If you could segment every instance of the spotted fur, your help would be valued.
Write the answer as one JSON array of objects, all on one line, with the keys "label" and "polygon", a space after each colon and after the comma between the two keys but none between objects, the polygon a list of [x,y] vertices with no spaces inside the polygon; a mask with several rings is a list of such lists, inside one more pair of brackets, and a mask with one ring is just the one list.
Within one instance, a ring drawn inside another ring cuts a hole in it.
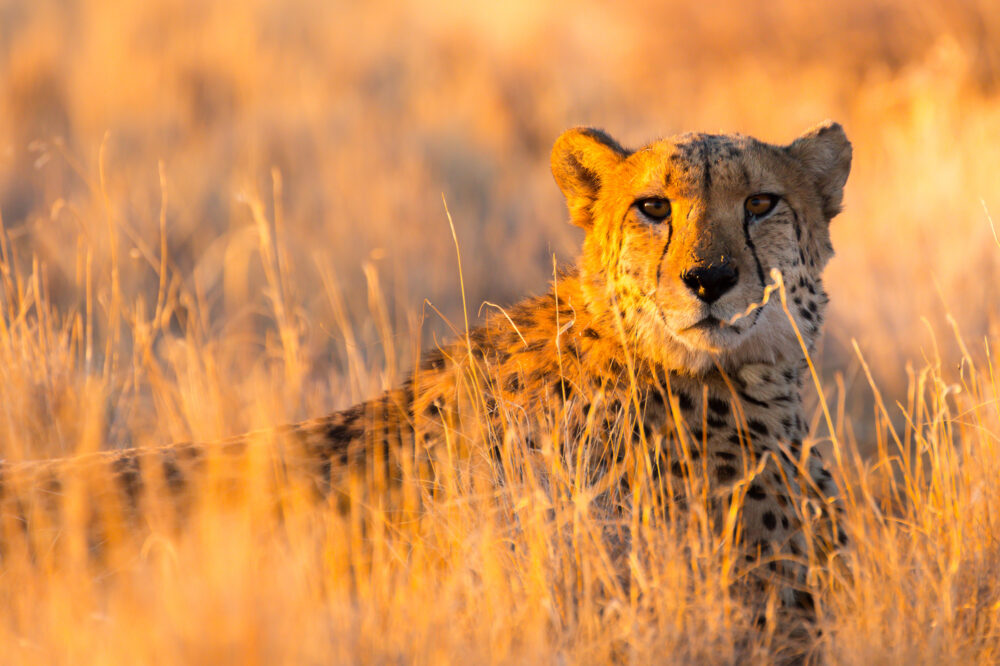
[{"label": "spotted fur", "polygon": [[[501,452],[482,449],[482,442],[504,442],[503,433],[517,430],[530,445],[555,438],[565,451],[624,427],[632,434],[628,447],[589,446],[595,469],[607,472],[624,460],[646,460],[667,494],[683,503],[685,482],[700,477],[720,511],[737,496],[742,502],[739,536],[748,560],[771,559],[769,569],[790,583],[781,591],[787,603],[800,601],[795,584],[804,574],[799,562],[811,548],[802,527],[804,511],[826,512],[837,490],[815,451],[803,444],[808,431],[801,395],[805,364],[800,338],[810,350],[820,334],[827,302],[820,274],[832,254],[828,223],[839,212],[852,149],[840,126],[827,121],[783,147],[740,135],[684,134],[629,151],[599,130],[580,128],[564,132],[552,149],[552,170],[568,204],[571,220],[586,231],[581,260],[544,294],[490,315],[482,326],[448,345],[430,350],[402,386],[350,409],[283,429],[281,433],[300,445],[285,463],[299,465],[327,493],[342,487],[348,474],[362,468],[373,487],[388,489],[409,470],[429,468],[460,458],[494,469]],[[108,473],[126,507],[138,504],[151,469],[171,491],[180,494],[208,457],[209,445],[187,445],[104,453],[89,459]],[[7,466],[5,474],[30,478],[32,487],[60,488],[70,462],[51,461]],[[691,285],[691,270],[724,266],[733,282],[709,302]],[[746,211],[747,198],[761,192],[778,197],[773,209],[757,218]],[[777,297],[765,297],[776,270],[784,282],[791,322]],[[669,201],[671,214],[663,220],[643,214],[642,200]],[[24,504],[8,487],[2,501],[23,522]],[[226,442],[222,448],[244,451],[249,438]]]}]

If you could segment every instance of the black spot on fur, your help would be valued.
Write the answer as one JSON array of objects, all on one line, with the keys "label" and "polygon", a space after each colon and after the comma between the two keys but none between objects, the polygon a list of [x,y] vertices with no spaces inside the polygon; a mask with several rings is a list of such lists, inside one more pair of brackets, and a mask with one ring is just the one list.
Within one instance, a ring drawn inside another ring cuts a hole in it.
[{"label": "black spot on fur", "polygon": [[625,446],[615,446],[615,460],[617,463],[621,463],[625,461],[627,451]]},{"label": "black spot on fur", "polygon": [[721,416],[726,416],[729,412],[729,403],[725,400],[713,397],[708,399],[708,406],[710,410]]},{"label": "black spot on fur", "polygon": [[683,392],[679,391],[676,394],[678,403],[681,409],[685,411],[690,411],[694,409],[694,404],[690,396]]},{"label": "black spot on fur", "polygon": [[424,417],[432,421],[441,417],[443,413],[438,403],[436,401],[430,404],[425,408],[424,413]]},{"label": "black spot on fur", "polygon": [[173,453],[163,456],[161,463],[163,477],[170,491],[176,494],[182,491],[186,483],[186,480],[183,473],[179,467]]},{"label": "black spot on fur", "polygon": [[736,468],[730,465],[721,465],[714,470],[718,481],[724,483],[731,480],[736,477],[737,472]]},{"label": "black spot on fur", "polygon": [[583,335],[588,338],[595,339],[600,339],[600,335],[596,330],[591,327],[588,327],[583,330]]},{"label": "black spot on fur", "polygon": [[736,455],[730,452],[726,451],[717,451],[713,454],[720,459],[724,460],[731,461],[736,459]]},{"label": "black spot on fur", "polygon": [[815,614],[816,610],[815,601],[811,593],[804,590],[793,590],[793,604],[795,607],[804,611],[811,615]]},{"label": "black spot on fur", "polygon": [[754,419],[748,419],[748,425],[750,430],[762,436],[766,436],[769,435],[769,430],[767,426],[762,422],[758,420]]},{"label": "black spot on fur", "polygon": [[573,395],[573,387],[571,383],[562,378],[560,378],[553,386],[553,390],[557,396],[562,397],[567,400]]},{"label": "black spot on fur", "polygon": [[498,443],[494,443],[490,449],[490,457],[492,462],[496,463],[500,463],[502,460],[502,449]]},{"label": "black spot on fur", "polygon": [[749,404],[757,406],[767,408],[771,406],[768,403],[757,399],[751,396],[746,393],[741,391],[739,394],[742,399]]},{"label": "black spot on fur", "polygon": [[536,353],[541,351],[545,349],[549,342],[548,340],[544,339],[540,339],[538,340],[534,340],[528,343],[525,353]]},{"label": "black spot on fur", "polygon": [[390,459],[391,442],[388,434],[383,434],[380,443],[380,453],[383,461],[387,463]]},{"label": "black spot on fur", "polygon": [[632,439],[637,442],[642,440],[640,439],[644,436],[647,440],[653,437],[654,432],[651,426],[644,422],[637,422],[633,425],[632,434]]},{"label": "black spot on fur", "polygon": [[775,515],[772,511],[766,511],[762,517],[762,522],[766,529],[771,530],[776,529],[777,525],[777,519]]},{"label": "black spot on fur", "polygon": [[360,419],[363,412],[363,406],[359,405],[334,416],[328,421],[327,426],[324,432],[325,439],[330,443],[340,443],[349,441],[361,434],[356,422]]},{"label": "black spot on fur", "polygon": [[527,379],[529,386],[537,386],[543,384],[547,378],[548,374],[549,374],[545,368],[536,368],[529,373]]},{"label": "black spot on fur", "polygon": [[713,428],[721,428],[727,426],[727,421],[713,416],[708,416],[706,420],[707,425]]},{"label": "black spot on fur", "polygon": [[766,498],[767,494],[763,487],[756,483],[752,483],[749,488],[747,494],[751,499],[758,500],[762,500]]},{"label": "black spot on fur", "polygon": [[126,497],[128,506],[133,508],[138,502],[140,493],[142,489],[143,483],[138,459],[132,455],[127,455],[114,460],[112,467],[115,477]]}]

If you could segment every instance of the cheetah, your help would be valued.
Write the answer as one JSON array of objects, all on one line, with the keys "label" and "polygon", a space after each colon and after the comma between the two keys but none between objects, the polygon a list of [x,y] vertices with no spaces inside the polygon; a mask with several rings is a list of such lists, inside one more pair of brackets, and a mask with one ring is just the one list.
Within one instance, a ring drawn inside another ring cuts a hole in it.
[{"label": "cheetah", "polygon": [[[807,370],[806,357],[819,338],[828,300],[821,277],[832,252],[828,224],[840,211],[853,148],[840,125],[827,120],[786,145],[772,145],[745,135],[686,133],[629,151],[600,129],[572,128],[558,137],[550,157],[553,175],[567,202],[570,220],[586,233],[578,264],[559,275],[545,294],[487,314],[484,324],[426,353],[402,385],[350,409],[280,429],[281,435],[297,443],[297,460],[328,494],[362,469],[373,487],[391,489],[404,468],[432,468],[459,458],[496,469],[503,438],[473,430],[518,431],[530,448],[549,435],[568,451],[584,439],[597,442],[614,427],[629,429],[627,446],[590,446],[593,468],[607,474],[625,459],[645,459],[664,487],[682,487],[681,480],[700,474],[716,497],[743,496],[740,536],[748,558],[783,555],[800,560],[809,547],[801,522],[804,502],[826,512],[837,492],[815,449],[802,444],[808,429],[801,396]],[[180,492],[203,465],[210,444],[178,444],[161,448],[107,451],[87,459],[104,470],[127,506],[138,505],[152,468],[167,486]],[[21,477],[21,488],[59,488],[76,459],[6,464],[4,480]],[[4,487],[4,514],[24,515],[17,493]],[[795,566],[772,561],[771,568],[789,579],[802,578]],[[786,585],[780,595],[789,604],[803,603],[796,585]],[[240,450],[253,438],[239,437],[214,446]],[[769,296],[780,277],[788,300]],[[831,548],[846,537],[836,528],[828,539]]]}]

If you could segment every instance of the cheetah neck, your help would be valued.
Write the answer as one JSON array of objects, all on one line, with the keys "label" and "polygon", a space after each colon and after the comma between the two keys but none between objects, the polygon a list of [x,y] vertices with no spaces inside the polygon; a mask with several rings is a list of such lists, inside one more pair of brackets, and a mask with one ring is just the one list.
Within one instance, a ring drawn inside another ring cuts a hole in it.
[{"label": "cheetah neck", "polygon": [[[605,301],[594,298],[593,284],[581,279],[579,271],[564,273],[546,294],[532,298],[488,317],[485,325],[470,332],[469,341],[461,340],[429,353],[404,388],[412,400],[412,410],[419,421],[424,414],[434,421],[441,407],[454,404],[457,396],[483,396],[481,407],[533,414],[565,403],[591,405],[597,395],[617,402],[636,389],[641,399],[656,393],[664,395],[673,387],[690,396],[712,395],[727,400],[736,397],[753,409],[771,404],[771,398],[779,396],[783,405],[796,412],[801,402],[799,383],[803,357],[771,358],[768,363],[715,364],[694,373],[675,357],[645,353],[648,347],[634,343],[626,323],[609,311]],[[474,360],[483,362],[487,381],[471,389],[467,387],[470,351]]]}]

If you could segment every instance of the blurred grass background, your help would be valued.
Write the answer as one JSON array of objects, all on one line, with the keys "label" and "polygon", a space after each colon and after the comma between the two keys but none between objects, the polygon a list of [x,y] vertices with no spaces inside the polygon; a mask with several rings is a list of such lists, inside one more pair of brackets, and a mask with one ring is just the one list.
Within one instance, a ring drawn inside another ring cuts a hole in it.
[{"label": "blurred grass background", "polygon": [[833,304],[822,355],[823,380],[836,398],[839,427],[866,452],[887,438],[851,342],[856,338],[888,405],[913,403],[912,377],[927,363],[943,369],[937,394],[947,406],[945,383],[967,378],[971,361],[989,359],[980,341],[997,340],[1000,251],[989,213],[1000,216],[1000,9],[989,0],[799,2],[507,2],[503,4],[371,0],[366,2],[179,0],[0,0],[0,213],[3,223],[4,330],[0,336],[0,455],[29,458],[96,448],[217,437],[315,415],[348,405],[395,381],[419,347],[450,330],[429,304],[453,322],[462,322],[458,272],[441,194],[456,221],[469,303],[508,303],[545,288],[555,257],[571,262],[581,242],[548,171],[548,151],[561,130],[577,124],[601,126],[627,145],[686,130],[737,131],[784,143],[827,116],[843,123],[856,149],[844,213],[832,222],[836,256],[826,273]]}]

